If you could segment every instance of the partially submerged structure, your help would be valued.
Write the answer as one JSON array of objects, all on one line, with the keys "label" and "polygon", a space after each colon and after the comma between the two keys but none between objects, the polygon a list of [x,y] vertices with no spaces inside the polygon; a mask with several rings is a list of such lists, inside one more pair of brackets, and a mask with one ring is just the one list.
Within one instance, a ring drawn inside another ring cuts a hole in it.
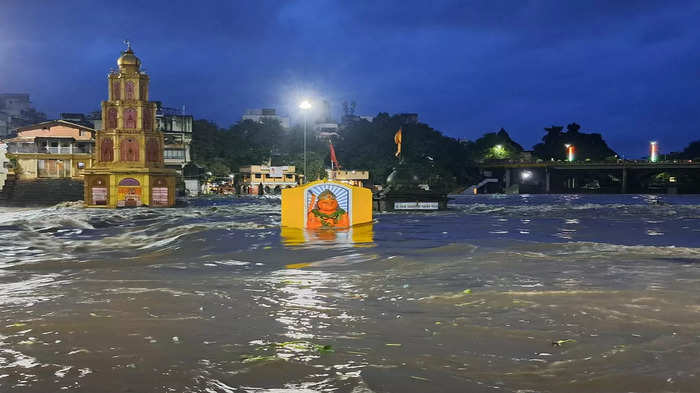
[{"label": "partially submerged structure", "polygon": [[163,154],[164,148],[163,134],[156,128],[156,104],[149,100],[149,76],[140,69],[141,62],[129,46],[122,54],[117,61],[119,69],[109,74],[109,99],[102,102],[102,129],[97,131],[96,144],[96,160],[91,168],[85,170],[85,205],[91,207],[136,207],[144,205],[154,207],[169,207],[175,205],[175,182],[176,172],[165,167]]},{"label": "partially submerged structure", "polygon": [[372,194],[369,189],[336,182],[322,180],[309,183],[298,187],[282,190],[282,218],[281,223],[283,227],[307,229],[346,229],[356,225],[372,222]]}]

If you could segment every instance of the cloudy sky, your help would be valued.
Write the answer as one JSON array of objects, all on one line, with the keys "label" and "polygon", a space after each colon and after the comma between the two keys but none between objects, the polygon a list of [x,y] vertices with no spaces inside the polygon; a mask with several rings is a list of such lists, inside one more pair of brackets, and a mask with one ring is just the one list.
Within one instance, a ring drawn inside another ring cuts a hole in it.
[{"label": "cloudy sky", "polygon": [[225,127],[237,121],[246,108],[273,107],[297,119],[296,103],[303,97],[328,100],[339,118],[342,101],[356,101],[358,114],[419,112],[420,120],[450,136],[471,139],[503,127],[526,148],[540,141],[545,126],[578,122],[585,132],[601,132],[613,149],[629,157],[646,156],[649,139],[659,140],[662,151],[677,151],[700,137],[697,115],[700,111],[700,1],[429,1],[282,1],[246,0],[196,1],[74,1],[2,0],[0,4],[0,92],[28,92],[37,108],[54,118],[61,112],[87,112],[97,109],[106,95],[106,76],[124,47],[122,41],[128,38],[152,79],[151,98],[173,107],[183,107],[197,118],[210,119]]}]

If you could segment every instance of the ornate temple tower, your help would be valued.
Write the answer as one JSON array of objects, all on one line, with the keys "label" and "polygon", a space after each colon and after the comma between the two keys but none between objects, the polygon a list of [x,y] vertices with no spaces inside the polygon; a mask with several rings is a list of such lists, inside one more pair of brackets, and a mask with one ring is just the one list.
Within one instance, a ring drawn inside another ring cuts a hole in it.
[{"label": "ornate temple tower", "polygon": [[164,168],[163,155],[163,134],[156,129],[155,113],[157,104],[149,101],[149,76],[140,70],[141,63],[129,45],[119,58],[117,62],[119,69],[110,73],[108,77],[108,101],[102,101],[102,129],[97,131],[94,163],[92,167],[84,171],[85,179],[85,205],[89,207],[136,207],[145,205],[152,207],[169,207],[175,204],[175,171]]}]

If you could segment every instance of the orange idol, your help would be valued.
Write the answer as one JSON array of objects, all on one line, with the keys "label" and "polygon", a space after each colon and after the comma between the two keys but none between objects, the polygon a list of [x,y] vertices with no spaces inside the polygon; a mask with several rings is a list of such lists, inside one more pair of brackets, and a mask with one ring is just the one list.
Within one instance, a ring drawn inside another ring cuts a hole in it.
[{"label": "orange idol", "polygon": [[311,229],[326,228],[347,228],[350,226],[348,213],[339,206],[336,196],[330,190],[326,190],[318,195],[318,201],[316,201],[316,196],[312,195],[308,210],[307,223],[307,227]]}]

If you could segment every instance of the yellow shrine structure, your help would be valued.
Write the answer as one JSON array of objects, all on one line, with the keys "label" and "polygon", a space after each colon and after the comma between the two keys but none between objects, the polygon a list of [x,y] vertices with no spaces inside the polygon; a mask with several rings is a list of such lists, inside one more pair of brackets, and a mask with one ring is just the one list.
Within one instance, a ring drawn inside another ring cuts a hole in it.
[{"label": "yellow shrine structure", "polygon": [[163,135],[156,127],[156,104],[149,101],[149,76],[140,69],[141,63],[127,43],[128,47],[117,60],[118,70],[111,72],[108,77],[108,100],[102,102],[102,129],[97,131],[94,157],[92,167],[84,170],[84,199],[86,207],[103,207],[107,208],[147,206],[152,207],[172,207],[175,203],[175,185],[176,171],[165,168],[163,158]]},{"label": "yellow shrine structure", "polygon": [[309,229],[346,229],[356,225],[372,222],[372,192],[368,189],[338,182],[321,180],[309,183],[293,188],[283,189],[281,207],[282,212],[281,223],[282,227]]}]

